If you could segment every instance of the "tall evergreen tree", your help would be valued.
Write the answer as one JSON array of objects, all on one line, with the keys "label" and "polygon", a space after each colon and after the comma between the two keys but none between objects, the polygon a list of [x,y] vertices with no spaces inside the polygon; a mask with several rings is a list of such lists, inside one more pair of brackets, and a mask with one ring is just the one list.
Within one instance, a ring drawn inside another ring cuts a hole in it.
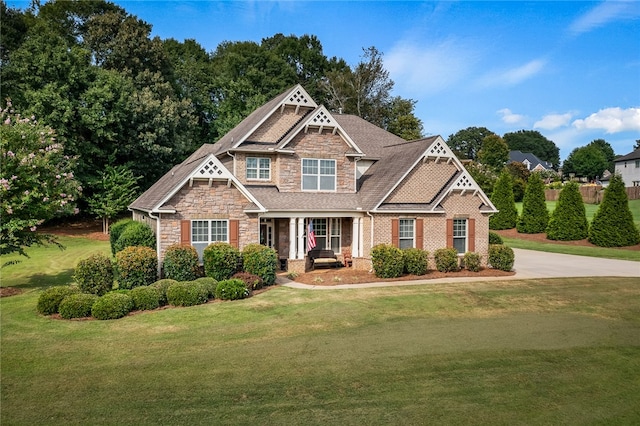
[{"label": "tall evergreen tree", "polygon": [[619,247],[635,245],[640,243],[640,234],[634,223],[632,214],[629,208],[628,201],[623,180],[619,174],[615,174],[611,177],[609,185],[605,190],[603,200],[596,213],[590,226],[588,240],[595,245],[605,247]]},{"label": "tall evergreen tree", "polygon": [[547,229],[547,238],[551,240],[570,241],[585,239],[588,235],[588,224],[583,200],[579,190],[578,184],[574,182],[569,182],[561,190],[556,207],[550,217]]},{"label": "tall evergreen tree", "polygon": [[511,176],[505,169],[500,175],[495,185],[491,198],[492,202],[499,212],[491,216],[489,222],[490,229],[496,230],[511,229],[515,227],[518,215],[514,199],[512,181]]},{"label": "tall evergreen tree", "polygon": [[523,209],[522,214],[519,218],[517,224],[517,232],[531,234],[535,233],[541,233],[545,231],[547,227],[549,219],[549,213],[546,206],[544,190],[544,184],[538,173],[531,173],[529,177],[523,200]]}]

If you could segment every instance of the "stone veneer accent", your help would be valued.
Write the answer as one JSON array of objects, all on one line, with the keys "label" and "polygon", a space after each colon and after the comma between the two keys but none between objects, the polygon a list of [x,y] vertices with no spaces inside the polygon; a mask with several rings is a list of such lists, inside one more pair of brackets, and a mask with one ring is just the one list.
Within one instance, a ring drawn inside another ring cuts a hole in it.
[{"label": "stone veneer accent", "polygon": [[440,160],[439,164],[434,160],[429,160],[426,162],[420,162],[407,176],[403,181],[390,195],[385,202],[390,203],[423,203],[427,204],[431,202],[441,189],[458,171],[455,164]]}]

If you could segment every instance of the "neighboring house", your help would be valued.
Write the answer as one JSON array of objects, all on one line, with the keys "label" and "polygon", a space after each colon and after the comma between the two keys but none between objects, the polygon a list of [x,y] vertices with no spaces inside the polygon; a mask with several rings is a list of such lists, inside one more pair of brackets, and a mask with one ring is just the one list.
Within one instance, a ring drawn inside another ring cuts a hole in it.
[{"label": "neighboring house", "polygon": [[639,148],[626,155],[618,157],[614,160],[615,168],[615,173],[619,174],[621,175],[626,187],[636,186],[640,186],[640,148]]},{"label": "neighboring house", "polygon": [[553,170],[552,164],[546,161],[541,160],[535,155],[531,153],[524,153],[518,150],[514,150],[509,152],[509,159],[507,162],[507,164],[514,162],[518,162],[522,163],[526,166],[529,171],[538,171]]},{"label": "neighboring house", "polygon": [[380,243],[392,244],[401,248],[416,247],[432,252],[438,248],[455,247],[459,253],[474,251],[482,255],[485,263],[488,250],[488,217],[497,210],[439,135],[408,142],[356,116],[330,113],[324,106],[318,105],[301,86],[297,85],[259,108],[214,144],[205,144],[184,161],[172,169],[129,206],[135,220],[148,222],[156,234],[159,260],[170,245],[180,243],[194,246],[201,255],[206,245],[218,241],[229,242],[240,249],[253,242],[275,248],[283,265],[291,272],[304,272],[311,265],[307,259],[307,232],[312,222],[317,248],[332,249],[341,260],[346,253],[351,254],[353,266],[360,269],[371,269],[370,248]]}]

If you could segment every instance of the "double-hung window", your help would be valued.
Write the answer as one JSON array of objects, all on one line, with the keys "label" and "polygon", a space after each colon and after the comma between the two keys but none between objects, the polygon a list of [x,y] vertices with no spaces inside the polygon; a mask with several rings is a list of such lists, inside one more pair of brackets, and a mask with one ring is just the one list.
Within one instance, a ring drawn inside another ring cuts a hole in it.
[{"label": "double-hung window", "polygon": [[415,219],[399,219],[399,249],[415,248]]},{"label": "double-hung window", "polygon": [[316,249],[330,249],[337,253],[341,253],[341,218],[314,218],[313,221],[314,234],[316,243]]},{"label": "double-hung window", "polygon": [[193,220],[191,223],[191,244],[197,251],[200,259],[202,259],[204,249],[210,244],[216,242],[229,242],[228,233],[228,220]]},{"label": "double-hung window", "polygon": [[246,160],[246,177],[249,181],[251,179],[260,180],[270,180],[270,158],[252,157],[248,157]]},{"label": "double-hung window", "polygon": [[318,159],[302,159],[302,191],[335,191],[336,187],[336,160]]},{"label": "double-hung window", "polygon": [[453,245],[459,254],[465,253],[467,250],[467,219],[453,219]]},{"label": "double-hung window", "polygon": [[341,218],[331,218],[330,234],[331,234],[331,248],[336,254],[341,252]]}]

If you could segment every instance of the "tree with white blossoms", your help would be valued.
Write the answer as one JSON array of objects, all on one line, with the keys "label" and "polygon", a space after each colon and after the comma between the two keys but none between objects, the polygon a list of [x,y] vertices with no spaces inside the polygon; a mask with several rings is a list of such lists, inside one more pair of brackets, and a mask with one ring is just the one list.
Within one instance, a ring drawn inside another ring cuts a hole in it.
[{"label": "tree with white blossoms", "polygon": [[27,257],[25,249],[33,245],[55,244],[62,248],[54,235],[37,232],[38,227],[46,221],[54,218],[77,213],[76,201],[82,189],[74,177],[73,170],[75,159],[64,155],[62,145],[56,141],[54,130],[47,126],[36,121],[34,117],[22,117],[12,109],[11,101],[7,101],[7,107],[0,110],[0,254],[18,253]]}]

